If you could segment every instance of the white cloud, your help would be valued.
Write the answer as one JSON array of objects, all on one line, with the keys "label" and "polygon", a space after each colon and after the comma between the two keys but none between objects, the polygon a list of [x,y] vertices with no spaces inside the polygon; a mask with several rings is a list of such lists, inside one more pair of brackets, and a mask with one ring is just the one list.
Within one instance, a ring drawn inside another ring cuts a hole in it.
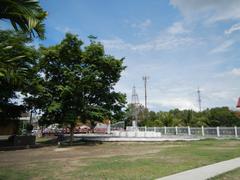
[{"label": "white cloud", "polygon": [[229,50],[229,49],[234,43],[234,41],[232,40],[228,40],[224,42],[217,47],[211,50],[210,53],[210,54],[219,53],[225,52]]},{"label": "white cloud", "polygon": [[175,22],[172,26],[167,29],[167,32],[171,34],[175,34],[173,35],[178,34],[183,34],[189,32],[188,30],[184,28],[182,23],[180,22]]},{"label": "white cloud", "polygon": [[195,44],[195,45],[202,42],[201,41],[190,37],[176,36],[171,36],[160,36],[149,41],[148,41],[141,43],[136,44],[128,43],[123,40],[119,38],[117,38],[106,40],[101,40],[105,47],[109,49],[116,49],[121,50],[126,49],[134,51],[154,51],[167,50],[171,50],[175,48],[184,47],[186,47]]},{"label": "white cloud", "polygon": [[131,25],[131,27],[139,29],[142,31],[146,30],[147,28],[151,26],[152,22],[150,19],[147,19],[141,22],[135,23],[133,23]]},{"label": "white cloud", "polygon": [[[226,20],[239,19],[240,17],[240,1],[238,0],[170,0],[170,4],[174,6],[179,9],[182,14],[187,18],[195,18],[204,17],[209,22],[213,22]],[[198,15],[201,14],[201,16]]]},{"label": "white cloud", "polygon": [[116,37],[117,38],[109,39],[101,40],[101,41],[105,47],[105,48],[110,49],[116,49],[120,50],[127,49],[132,49],[132,46],[134,45],[127,43],[120,38]]},{"label": "white cloud", "polygon": [[236,24],[235,24],[232,26],[227,30],[225,30],[225,34],[230,34],[234,32],[235,31],[239,31],[240,29],[240,23]]},{"label": "white cloud", "polygon": [[223,72],[217,73],[212,77],[217,78],[228,78],[228,79],[232,77],[230,76],[240,76],[240,68],[233,68],[232,70]]},{"label": "white cloud", "polygon": [[231,74],[232,74],[236,76],[240,76],[240,68],[234,68],[233,70],[232,68]]},{"label": "white cloud", "polygon": [[57,31],[65,34],[66,33],[73,33],[78,34],[78,30],[73,28],[67,27],[69,26],[61,27],[58,26],[54,28],[57,30]]},{"label": "white cloud", "polygon": [[[223,104],[222,102],[231,102],[231,105],[227,105],[230,106],[234,105],[236,97],[238,97],[239,88],[231,87],[227,88],[229,89],[223,88],[219,86],[220,87],[208,87],[208,88],[204,95],[204,98],[203,103],[204,101],[209,104],[209,106],[215,105],[216,106],[226,106],[227,104]],[[224,82],[225,86],[227,85]]]},{"label": "white cloud", "polygon": [[181,110],[188,109],[198,110],[198,108],[193,101],[187,98],[180,98],[168,97],[168,98],[157,101],[152,101],[149,103],[155,103],[165,107],[168,107],[172,109],[175,108],[177,108]]},{"label": "white cloud", "polygon": [[220,90],[216,91],[210,92],[211,98],[223,99],[231,97],[231,95],[229,91],[221,91]]},{"label": "white cloud", "polygon": [[[110,39],[105,39],[101,40],[105,47],[109,49],[116,49],[121,50],[126,49],[134,51],[152,51],[171,50],[183,47],[188,47],[192,45],[198,45],[203,43],[202,39],[198,38],[192,37],[188,34],[189,30],[185,28],[182,22],[175,22],[169,27],[164,30],[158,35],[147,41],[136,43],[135,44],[127,42],[122,39],[117,37]],[[152,21],[145,20],[141,25],[141,26],[136,24],[132,25],[135,27],[139,26],[139,28],[142,27],[147,27],[150,23]]]}]

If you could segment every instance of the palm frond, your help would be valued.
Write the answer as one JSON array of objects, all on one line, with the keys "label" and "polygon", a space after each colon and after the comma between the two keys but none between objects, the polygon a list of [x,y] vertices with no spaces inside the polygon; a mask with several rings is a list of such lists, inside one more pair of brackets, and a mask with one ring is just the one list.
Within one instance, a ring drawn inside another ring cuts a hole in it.
[{"label": "palm frond", "polygon": [[9,19],[14,29],[18,31],[21,30],[30,34],[31,37],[35,37],[36,35],[41,38],[43,39],[44,37],[44,33],[45,29],[43,23],[42,23],[45,18],[46,18],[47,14],[47,12],[43,10],[39,4],[39,2],[35,0],[1,0],[0,3],[0,19]]}]

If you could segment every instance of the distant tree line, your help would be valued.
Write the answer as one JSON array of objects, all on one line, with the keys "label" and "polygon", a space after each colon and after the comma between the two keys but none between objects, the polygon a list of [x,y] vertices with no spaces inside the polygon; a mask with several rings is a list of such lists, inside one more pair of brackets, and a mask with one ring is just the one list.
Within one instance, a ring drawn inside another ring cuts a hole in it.
[{"label": "distant tree line", "polygon": [[[197,112],[192,110],[184,110],[174,109],[167,112],[161,111],[157,112],[151,111],[149,111],[141,106],[140,105],[137,111],[138,111],[138,125],[141,126],[155,127],[162,126],[190,126],[194,127],[205,126],[213,126],[211,127],[220,126],[224,126],[228,127],[233,126],[240,126],[240,112],[238,111],[234,111],[230,109],[227,107],[217,107],[209,109],[207,109],[201,112]],[[126,121],[127,125],[131,125],[131,123],[134,118],[132,115],[133,108],[131,104],[130,104],[127,109],[126,114]]]}]

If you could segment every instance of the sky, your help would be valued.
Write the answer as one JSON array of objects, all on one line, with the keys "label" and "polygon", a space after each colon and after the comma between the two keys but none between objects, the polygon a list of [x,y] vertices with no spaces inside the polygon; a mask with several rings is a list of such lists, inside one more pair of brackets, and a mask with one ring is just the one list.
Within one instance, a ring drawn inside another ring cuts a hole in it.
[{"label": "sky", "polygon": [[234,0],[156,0],[50,0],[40,0],[40,4],[48,13],[48,17],[45,22],[46,26],[46,39],[43,41],[35,40],[35,44],[40,43],[48,46],[58,43],[63,39],[66,32],[78,34],[81,39],[88,44],[89,42],[87,36],[92,35],[97,36],[99,41],[104,45],[106,53],[119,58],[125,57],[124,63],[127,67],[123,73],[121,79],[115,87],[116,91],[120,91],[126,93],[129,104],[131,101],[132,91],[132,87],[136,85],[136,90],[138,94],[140,103],[144,104],[144,85],[142,77],[147,76],[149,77],[147,89],[148,93],[148,108],[155,111],[163,111],[175,108],[198,110],[197,89],[200,88],[203,109],[214,107],[223,106],[235,107],[237,99],[240,95],[240,55],[239,51],[240,35],[240,0]]}]

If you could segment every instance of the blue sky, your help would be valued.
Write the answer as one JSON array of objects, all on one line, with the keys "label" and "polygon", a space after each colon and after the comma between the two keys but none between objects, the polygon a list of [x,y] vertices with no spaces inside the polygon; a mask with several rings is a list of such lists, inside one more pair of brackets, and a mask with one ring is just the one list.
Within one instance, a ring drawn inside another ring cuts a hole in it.
[{"label": "blue sky", "polygon": [[203,108],[221,106],[227,106],[234,108],[238,97],[240,96],[240,55],[239,51],[240,33],[240,0],[168,0],[83,0],[40,0],[41,5],[49,13],[46,23],[46,40],[40,42],[41,44],[50,45],[60,42],[66,32],[70,32],[78,34],[81,39],[88,43],[87,36],[91,34],[97,36],[99,41],[103,43],[107,53],[115,56],[119,58],[126,57],[124,64],[128,67],[122,74],[122,78],[116,86],[116,90],[127,94],[128,101],[131,102],[132,88],[135,84],[140,102],[144,104],[144,87],[142,76],[146,75],[150,77],[148,89],[148,106],[152,111],[167,110],[172,108],[189,109],[197,110],[197,88],[199,87],[201,91]]}]

